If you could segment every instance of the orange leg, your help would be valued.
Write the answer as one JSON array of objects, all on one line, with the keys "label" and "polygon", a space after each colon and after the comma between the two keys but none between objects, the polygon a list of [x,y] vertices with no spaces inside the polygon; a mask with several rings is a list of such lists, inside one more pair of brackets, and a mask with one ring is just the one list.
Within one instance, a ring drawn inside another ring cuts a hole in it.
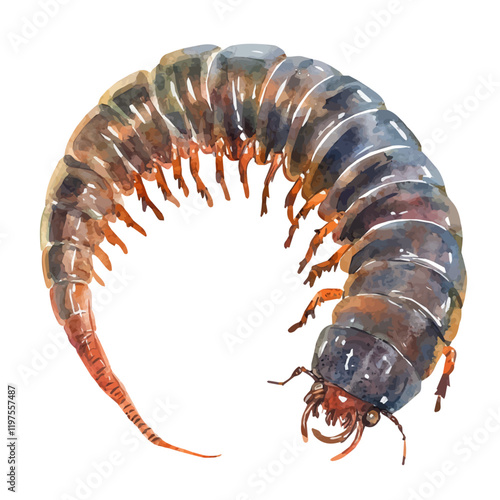
[{"label": "orange leg", "polygon": [[167,184],[161,165],[155,163],[155,176],[158,186],[161,190],[165,200],[169,201],[178,207],[180,207],[180,203],[175,197],[170,190]]},{"label": "orange leg", "polygon": [[261,216],[267,213],[267,198],[269,198],[269,185],[274,179],[276,173],[279,168],[283,163],[284,159],[282,154],[276,154],[273,158],[270,168],[265,179],[263,191],[262,195],[262,199]]},{"label": "orange leg", "polygon": [[186,198],[189,194],[189,190],[183,178],[182,173],[182,168],[181,161],[178,150],[175,146],[172,146],[172,156],[171,160],[173,169],[173,173],[174,179],[178,181],[178,187],[182,189]]},{"label": "orange leg", "polygon": [[441,399],[445,397],[447,388],[450,386],[450,375],[453,371],[455,366],[456,356],[456,350],[450,346],[445,346],[442,353],[446,358],[442,377],[441,378],[435,395],[437,395],[437,399],[435,408],[435,412],[439,411],[441,407]]},{"label": "orange leg", "polygon": [[97,245],[95,245],[94,250],[94,254],[101,262],[106,268],[107,270],[111,271],[112,267],[111,262],[108,255]]},{"label": "orange leg", "polygon": [[289,231],[289,236],[285,243],[285,248],[288,248],[291,244],[292,239],[295,232],[299,228],[299,219],[306,219],[310,211],[312,210],[326,198],[327,192],[323,191],[318,193],[308,200],[300,210],[296,216],[292,219],[291,224],[292,224]]},{"label": "orange leg", "polygon": [[128,250],[126,246],[123,241],[119,238],[113,230],[112,230],[107,222],[105,222],[101,227],[106,238],[108,242],[114,246],[117,245],[120,247],[124,254],[128,254]]},{"label": "orange leg", "polygon": [[317,293],[307,307],[300,321],[289,328],[289,332],[293,332],[299,328],[306,324],[308,316],[315,318],[315,308],[323,303],[323,302],[338,299],[342,297],[343,291],[340,289],[323,289]]},{"label": "orange leg", "polygon": [[295,222],[295,218],[293,215],[293,206],[295,202],[296,198],[302,187],[303,183],[303,178],[299,177],[290,190],[286,197],[285,202],[285,207],[287,210],[288,219],[293,226]]},{"label": "orange leg", "polygon": [[220,184],[222,189],[224,193],[225,199],[229,201],[230,197],[224,176],[224,167],[223,162],[224,150],[222,141],[217,141],[215,148],[216,156],[216,181]]},{"label": "orange leg", "polygon": [[294,221],[290,227],[289,230],[289,234],[287,239],[285,242],[284,246],[285,248],[289,248],[291,245],[292,240],[295,232],[299,227],[299,225],[298,221]]},{"label": "orange leg", "polygon": [[333,268],[335,271],[344,254],[347,252],[352,245],[348,244],[343,246],[328,259],[328,260],[313,266],[307,278],[304,283],[305,284],[309,283],[311,288],[314,284],[315,280],[321,276],[323,272],[329,272]]},{"label": "orange leg", "polygon": [[253,159],[254,155],[254,145],[253,141],[249,141],[243,149],[243,152],[239,159],[239,165],[238,165],[240,176],[240,180],[243,184],[245,196],[247,199],[249,196],[249,190],[247,174],[247,170],[249,162]]},{"label": "orange leg", "polygon": [[211,196],[207,188],[199,176],[199,160],[198,156],[197,147],[192,146],[190,149],[190,156],[189,161],[191,173],[196,183],[197,191],[201,196],[202,198],[206,198],[207,203],[209,207],[213,207],[213,201]]},{"label": "orange leg", "polygon": [[134,185],[136,189],[137,193],[138,199],[142,201],[142,207],[144,212],[148,206],[152,209],[156,216],[160,220],[164,220],[164,217],[160,210],[153,204],[149,197],[147,193],[141,177],[137,172],[134,172]]},{"label": "orange leg", "polygon": [[96,272],[94,268],[92,271],[92,278],[96,280],[98,284],[104,287],[105,285],[105,283],[99,276]]},{"label": "orange leg", "polygon": [[322,243],[325,237],[333,231],[337,227],[340,217],[344,214],[339,214],[335,219],[329,222],[320,229],[316,230],[316,234],[311,241],[305,257],[301,262],[299,268],[299,275],[305,267],[309,262],[311,260],[312,256],[316,254],[317,250]]},{"label": "orange leg", "polygon": [[308,200],[300,210],[296,218],[298,219],[302,218],[305,219],[311,210],[312,210],[317,206],[323,201],[324,201],[327,195],[327,191],[322,191],[316,194]]},{"label": "orange leg", "polygon": [[146,237],[146,232],[140,225],[135,222],[122,205],[119,203],[115,205],[115,213],[118,219],[122,220],[126,223],[127,227],[131,227],[133,228]]}]

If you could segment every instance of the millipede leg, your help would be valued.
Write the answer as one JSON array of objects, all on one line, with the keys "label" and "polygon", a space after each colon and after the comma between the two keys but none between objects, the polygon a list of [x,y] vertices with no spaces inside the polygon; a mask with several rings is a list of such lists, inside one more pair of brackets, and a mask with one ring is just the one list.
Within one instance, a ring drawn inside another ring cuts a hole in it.
[{"label": "millipede leg", "polygon": [[296,198],[302,187],[303,183],[302,177],[299,177],[290,190],[286,197],[285,202],[285,207],[287,210],[287,215],[289,220],[291,224],[289,231],[289,235],[287,239],[284,244],[285,248],[289,248],[291,244],[295,231],[299,228],[298,219],[294,217],[293,212],[293,208]]},{"label": "millipede leg", "polygon": [[170,202],[174,204],[175,206],[180,207],[180,203],[172,193],[169,188],[166,181],[161,165],[155,163],[155,178],[158,186],[161,190],[165,200]]},{"label": "millipede leg", "polygon": [[324,289],[320,291],[314,296],[312,300],[307,307],[300,321],[289,328],[288,332],[293,332],[299,328],[306,324],[309,315],[315,318],[315,308],[323,303],[323,302],[338,299],[342,297],[343,292],[341,289],[337,289]]},{"label": "millipede leg", "polygon": [[348,244],[343,246],[332,255],[328,260],[313,266],[307,278],[303,284],[307,284],[309,281],[310,287],[312,287],[316,279],[320,277],[323,272],[329,272],[333,268],[335,271],[344,254],[347,252],[352,245]]},{"label": "millipede leg", "polygon": [[296,219],[300,219],[301,218],[305,219],[311,210],[312,210],[322,202],[324,201],[327,195],[327,191],[321,191],[310,198],[304,205],[297,214]]},{"label": "millipede leg", "polygon": [[134,184],[137,193],[138,199],[142,201],[142,207],[144,212],[148,206],[152,209],[156,216],[160,220],[164,220],[164,217],[160,210],[156,207],[150,199],[147,193],[141,177],[137,172],[134,172]]},{"label": "millipede leg", "polygon": [[253,141],[249,141],[245,146],[242,153],[240,157],[238,166],[240,175],[240,180],[243,184],[245,196],[247,199],[249,196],[249,188],[248,184],[247,171],[248,165],[250,161],[254,156],[254,145]]},{"label": "millipede leg", "polygon": [[120,247],[124,254],[128,254],[128,250],[126,246],[122,240],[118,237],[110,227],[108,223],[104,223],[101,227],[106,238],[108,242],[114,246],[117,245]]},{"label": "millipede leg", "polygon": [[297,223],[292,224],[289,229],[289,234],[287,239],[285,242],[284,246],[285,248],[289,248],[291,244],[295,232],[299,227],[298,221]]},{"label": "millipede leg", "polygon": [[192,176],[196,183],[197,191],[203,197],[201,198],[206,198],[207,203],[209,207],[213,207],[213,201],[208,189],[204,184],[199,175],[199,161],[197,147],[190,147],[190,156],[189,161],[190,169]]},{"label": "millipede leg", "polygon": [[132,218],[121,204],[117,203],[115,207],[115,211],[117,218],[121,220],[126,223],[127,227],[131,227],[133,228],[146,237],[146,233],[144,229],[132,219]]},{"label": "millipede leg", "polygon": [[96,245],[94,249],[94,254],[101,262],[106,268],[108,271],[112,271],[112,267],[111,262],[108,255],[98,246]]},{"label": "millipede leg", "polygon": [[[292,239],[295,232],[298,228],[300,219],[306,219],[310,211],[320,204],[325,199],[327,195],[327,191],[323,191],[318,193],[308,200],[300,210],[296,216],[292,218],[291,222],[291,226],[289,232],[289,236],[285,243],[285,248],[288,248],[291,244]],[[290,212],[289,217],[290,219]]]},{"label": "millipede leg", "polygon": [[450,386],[450,375],[453,371],[455,366],[456,356],[456,350],[450,346],[445,346],[442,353],[446,358],[442,377],[441,378],[435,395],[437,395],[437,399],[435,407],[435,412],[439,411],[441,407],[441,399],[445,397],[447,388]]},{"label": "millipede leg", "polygon": [[261,216],[267,213],[267,199],[269,196],[269,185],[271,181],[273,181],[276,173],[279,168],[283,163],[283,154],[275,154],[273,158],[272,162],[265,179],[262,197]]},{"label": "millipede leg", "polygon": [[286,197],[285,202],[285,207],[287,210],[288,219],[293,226],[295,219],[293,215],[293,206],[297,196],[301,189],[303,184],[303,178],[299,177],[290,190]]},{"label": "millipede leg", "polygon": [[224,150],[222,141],[217,141],[215,148],[216,158],[216,181],[220,184],[222,189],[224,193],[225,199],[229,201],[230,197],[224,176],[224,166],[223,162]]},{"label": "millipede leg", "polygon": [[182,173],[182,168],[181,161],[178,150],[175,146],[172,146],[172,155],[171,160],[173,169],[173,173],[174,179],[178,181],[178,187],[182,189],[186,198],[189,194],[189,190],[183,178]]},{"label": "millipede leg", "polygon": [[301,262],[299,268],[299,272],[300,274],[307,264],[311,260],[312,256],[316,254],[317,250],[322,243],[325,237],[333,231],[337,226],[342,213],[333,220],[329,222],[320,229],[316,230],[316,234],[311,241],[305,257]]},{"label": "millipede leg", "polygon": [[102,280],[96,272],[95,269],[92,269],[92,275],[93,279],[95,279],[100,285],[104,287],[105,285],[104,281]]}]

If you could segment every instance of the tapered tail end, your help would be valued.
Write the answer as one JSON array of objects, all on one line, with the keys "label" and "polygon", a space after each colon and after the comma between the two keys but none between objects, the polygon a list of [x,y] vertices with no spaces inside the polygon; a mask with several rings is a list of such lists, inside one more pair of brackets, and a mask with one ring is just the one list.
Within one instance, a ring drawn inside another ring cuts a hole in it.
[{"label": "tapered tail end", "polygon": [[158,440],[157,442],[150,440],[155,445],[183,453],[203,458],[216,458],[221,456],[221,454],[215,455],[206,455],[194,452],[178,447],[172,445],[168,443],[167,443],[157,436]]}]

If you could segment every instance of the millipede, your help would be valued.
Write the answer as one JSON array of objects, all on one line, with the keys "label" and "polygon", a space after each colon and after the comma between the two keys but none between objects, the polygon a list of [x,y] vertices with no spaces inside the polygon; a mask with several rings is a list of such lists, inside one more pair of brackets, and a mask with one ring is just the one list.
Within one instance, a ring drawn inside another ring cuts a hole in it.
[{"label": "millipede", "polygon": [[[305,283],[311,286],[326,272],[340,268],[349,274],[343,290],[328,287],[316,293],[299,320],[289,331],[302,327],[320,304],[337,299],[330,324],[320,332],[314,351],[311,368],[297,367],[282,385],[304,372],[314,379],[301,421],[301,436],[308,441],[308,417],[324,414],[327,425],[339,425],[342,431],[331,438],[312,428],[314,436],[325,443],[343,443],[352,437],[351,444],[332,461],[348,455],[358,444],[366,427],[374,427],[383,415],[397,425],[404,440],[403,465],[406,457],[406,436],[394,414],[419,393],[422,383],[433,371],[441,356],[445,357],[444,371],[437,388],[435,411],[439,411],[455,364],[456,352],[450,344],[458,332],[466,285],[466,271],[461,253],[462,231],[458,212],[447,195],[441,175],[424,153],[417,138],[396,115],[387,109],[381,97],[365,85],[322,62],[304,57],[287,57],[281,49],[273,45],[244,44],[222,49],[213,45],[201,45],[166,54],[151,72],[139,71],[113,85],[75,129],[50,181],[41,224],[42,266],[55,316],[93,378],[152,444],[202,457],[216,457],[192,452],[165,442],[143,421],[126,390],[113,371],[96,334],[89,285],[93,279],[104,284],[93,268],[94,255],[111,271],[111,261],[102,246],[105,241],[127,252],[127,247],[110,226],[119,220],[146,236],[127,211],[122,198],[136,193],[144,211],[149,208],[161,221],[165,217],[148,196],[144,181],[155,181],[165,200],[180,207],[168,184],[176,183],[182,196],[189,196],[182,160],[186,160],[198,194],[212,207],[213,199],[200,175],[199,152],[215,156],[215,178],[227,201],[231,199],[224,175],[224,159],[236,162],[246,198],[249,194],[247,171],[252,159],[257,166],[269,165],[262,194],[261,216],[266,213],[270,184],[280,170],[292,185],[284,203],[291,227],[284,247],[289,247],[301,221],[314,209],[325,224],[314,232],[298,273],[310,266]],[[309,264],[327,236],[340,247],[327,261]]]}]

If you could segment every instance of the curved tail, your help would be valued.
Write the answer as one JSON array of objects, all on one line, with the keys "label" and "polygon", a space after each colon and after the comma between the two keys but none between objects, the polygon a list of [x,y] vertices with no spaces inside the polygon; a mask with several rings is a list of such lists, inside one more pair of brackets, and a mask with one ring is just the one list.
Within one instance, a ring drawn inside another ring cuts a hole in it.
[{"label": "curved tail", "polygon": [[143,420],[123,385],[111,369],[108,359],[96,334],[95,322],[91,307],[91,293],[87,283],[58,282],[53,285],[50,291],[52,307],[58,321],[64,328],[72,345],[73,345],[88,371],[104,392],[117,403],[126,415],[138,428],[147,439],[155,445],[192,455],[205,458],[213,458],[221,455],[205,455],[190,451],[170,444],[161,439]]}]

